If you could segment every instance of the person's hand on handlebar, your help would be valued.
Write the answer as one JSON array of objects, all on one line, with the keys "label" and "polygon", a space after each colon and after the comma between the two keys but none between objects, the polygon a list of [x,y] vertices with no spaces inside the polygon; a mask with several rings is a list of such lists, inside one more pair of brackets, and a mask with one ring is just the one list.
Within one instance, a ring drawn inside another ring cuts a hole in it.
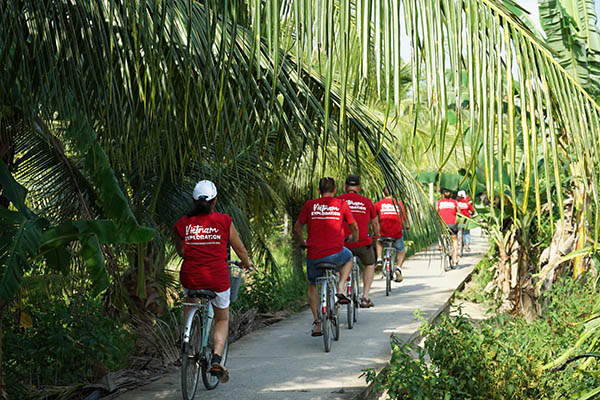
[{"label": "person's hand on handlebar", "polygon": [[249,259],[244,262],[245,261],[241,261],[239,267],[245,270],[253,270],[255,266],[251,260]]}]

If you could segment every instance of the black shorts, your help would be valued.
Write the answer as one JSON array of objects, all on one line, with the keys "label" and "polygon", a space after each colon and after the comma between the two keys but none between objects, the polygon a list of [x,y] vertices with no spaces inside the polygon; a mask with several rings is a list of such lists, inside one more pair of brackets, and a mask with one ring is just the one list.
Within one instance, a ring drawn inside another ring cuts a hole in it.
[{"label": "black shorts", "polygon": [[458,224],[447,224],[448,228],[450,231],[452,236],[457,235],[459,229]]},{"label": "black shorts", "polygon": [[357,256],[360,260],[364,266],[374,265],[375,261],[375,255],[372,244],[356,248],[351,250],[353,256]]}]

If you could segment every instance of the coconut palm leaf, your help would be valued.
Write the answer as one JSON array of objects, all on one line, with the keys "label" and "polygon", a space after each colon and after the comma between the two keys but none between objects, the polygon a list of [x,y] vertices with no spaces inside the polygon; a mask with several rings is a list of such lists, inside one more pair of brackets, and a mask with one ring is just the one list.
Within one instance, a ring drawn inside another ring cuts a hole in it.
[{"label": "coconut palm leaf", "polygon": [[600,94],[600,31],[596,24],[597,18],[595,13],[593,0],[546,0],[539,2],[540,21],[546,35],[546,40],[550,48],[554,51],[559,62],[564,69],[576,78],[579,83],[597,99]]}]

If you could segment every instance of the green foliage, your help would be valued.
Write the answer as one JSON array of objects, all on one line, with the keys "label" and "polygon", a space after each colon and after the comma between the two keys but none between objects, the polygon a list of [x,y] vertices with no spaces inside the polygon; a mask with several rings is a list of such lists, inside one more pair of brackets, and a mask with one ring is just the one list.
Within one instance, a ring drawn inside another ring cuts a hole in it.
[{"label": "green foliage", "polygon": [[375,381],[375,389],[387,389],[390,398],[407,399],[557,399],[572,395],[600,383],[599,374],[581,373],[573,366],[566,367],[565,371],[557,372],[542,369],[543,365],[574,343],[584,326],[578,323],[591,312],[595,290],[591,283],[583,285],[565,278],[555,285],[546,298],[547,306],[542,317],[531,323],[505,315],[476,324],[459,310],[456,318],[444,314],[436,324],[422,323],[421,331],[425,339],[424,348],[403,344],[399,338],[392,338],[392,359],[387,371],[377,376],[373,370],[367,371],[367,381]]},{"label": "green foliage", "polygon": [[263,268],[258,268],[252,273],[248,274],[244,285],[240,290],[240,296],[238,300],[232,307],[243,310],[255,308],[260,312],[271,312],[290,308],[299,310],[306,297],[307,283],[305,275],[294,269],[291,262],[291,247],[288,241],[279,239],[272,241],[271,245],[273,249],[274,256],[279,266],[278,274],[274,275]]},{"label": "green foliage", "polygon": [[4,313],[2,322],[5,334],[3,339],[4,363],[6,382],[10,398],[22,398],[27,393],[49,386],[71,385],[75,383],[92,382],[100,377],[95,376],[95,370],[116,370],[125,367],[134,345],[132,334],[125,329],[120,321],[110,317],[105,314],[100,303],[93,300],[87,300],[80,304],[75,304],[63,298],[52,296],[51,300],[43,293],[32,298],[29,303],[23,306],[23,310],[33,318],[33,328],[20,328],[19,323],[19,309],[13,310],[9,313]]},{"label": "green foliage", "polygon": [[495,272],[494,266],[497,260],[495,245],[492,245],[485,256],[475,267],[471,276],[471,281],[462,292],[457,293],[457,299],[463,299],[467,301],[478,303],[485,303],[493,299],[493,293],[486,294],[484,290],[493,277]]}]

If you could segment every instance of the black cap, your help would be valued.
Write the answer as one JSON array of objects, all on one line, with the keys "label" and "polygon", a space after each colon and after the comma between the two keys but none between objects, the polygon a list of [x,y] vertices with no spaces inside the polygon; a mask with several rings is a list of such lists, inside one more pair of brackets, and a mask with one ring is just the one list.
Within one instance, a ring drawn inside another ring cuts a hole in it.
[{"label": "black cap", "polygon": [[359,186],[360,184],[360,179],[358,175],[353,174],[349,174],[345,182],[346,185],[349,186]]}]

